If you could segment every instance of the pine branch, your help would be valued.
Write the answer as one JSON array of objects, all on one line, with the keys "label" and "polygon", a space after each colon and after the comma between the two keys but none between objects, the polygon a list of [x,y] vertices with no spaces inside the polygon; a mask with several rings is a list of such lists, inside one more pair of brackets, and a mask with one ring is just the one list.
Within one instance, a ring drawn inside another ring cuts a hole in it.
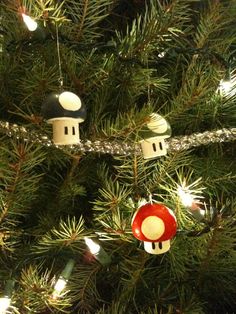
[{"label": "pine branch", "polygon": [[98,302],[100,299],[99,292],[97,289],[96,284],[98,273],[101,269],[101,266],[97,264],[86,265],[81,265],[76,268],[73,278],[70,283],[70,287],[72,291],[75,291],[70,295],[74,303],[75,301],[76,307],[80,311],[88,313],[95,310],[98,306]]},{"label": "pine branch", "polygon": [[51,311],[60,310],[60,312],[67,312],[66,310],[71,304],[70,298],[66,294],[69,292],[65,291],[63,297],[64,298],[53,299],[52,296],[53,289],[52,288],[53,282],[55,285],[55,279],[51,278],[51,271],[42,272],[42,266],[32,265],[22,270],[21,276],[19,282],[20,286],[17,292],[20,294],[16,294],[15,299],[18,305],[18,309],[20,313],[25,314],[30,312],[34,312],[47,313],[49,308]]},{"label": "pine branch", "polygon": [[46,256],[50,252],[54,254],[58,254],[62,250],[69,251],[67,250],[81,252],[83,251],[83,247],[81,246],[81,242],[87,234],[84,228],[84,221],[82,217],[77,221],[74,216],[73,218],[67,217],[67,221],[61,220],[60,221],[57,227],[52,228],[51,230],[44,235],[40,237],[36,243],[32,248],[32,253],[37,255]]},{"label": "pine branch", "polygon": [[68,16],[71,18],[72,22],[76,27],[73,28],[69,26],[67,29],[69,32],[69,36],[73,38],[77,41],[93,41],[99,38],[101,35],[100,25],[101,21],[105,19],[109,12],[109,8],[113,1],[107,0],[103,0],[98,2],[94,0],[90,1],[84,0],[78,3],[74,0],[69,0],[71,1],[66,1],[65,5],[67,12]]},{"label": "pine branch", "polygon": [[84,0],[84,4],[83,8],[82,15],[80,23],[79,27],[78,25],[77,35],[76,39],[79,40],[82,36],[82,30],[84,25],[86,13],[87,13],[88,5],[89,0],[88,2],[88,0]]},{"label": "pine branch", "polygon": [[[162,42],[166,42],[171,41],[178,37],[181,32],[181,30],[176,27],[176,22],[181,20],[181,24],[186,21],[189,10],[186,10],[187,7],[185,3],[180,4],[180,2],[176,5],[173,3],[172,7],[168,6],[162,8],[159,1],[152,1],[149,6],[146,7],[146,12],[144,16],[139,16],[134,21],[131,28],[127,28],[127,32],[125,36],[117,32],[117,37],[119,45],[119,50],[125,58],[130,57],[137,55],[137,54],[141,56],[141,60],[145,60],[147,55],[154,50],[159,48],[162,44]],[[183,13],[180,12],[185,12],[186,17],[183,20]],[[175,13],[172,15],[173,11]]]},{"label": "pine branch", "polygon": [[[216,47],[221,45],[221,49],[223,48],[225,52],[232,40],[229,35],[228,37],[223,39],[224,43],[224,47],[222,46],[223,42],[219,43],[217,39],[220,33],[231,27],[232,19],[233,15],[227,13],[228,11],[227,5],[224,3],[216,1],[207,1],[206,8],[203,12],[200,17],[198,28],[196,32],[196,35],[194,40],[198,48],[202,48],[207,44],[208,46],[210,42],[210,44],[216,46]],[[235,9],[235,5],[233,2],[231,9],[233,12]],[[227,14],[227,19],[226,17]]]},{"label": "pine branch", "polygon": [[[2,223],[8,217],[9,221],[13,220],[18,221],[19,215],[23,215],[28,211],[29,207],[36,195],[38,184],[41,176],[34,172],[34,167],[41,164],[44,158],[44,154],[37,148],[31,151],[32,147],[31,145],[18,143],[14,144],[12,148],[8,147],[2,147],[1,152],[2,158],[3,160],[1,174],[1,184],[3,188],[2,197],[3,197],[2,201],[4,205],[2,209],[0,222]],[[25,193],[29,188],[31,191],[31,196],[26,196]]]},{"label": "pine branch", "polygon": [[122,303],[125,302],[129,305],[130,302],[132,302],[132,306],[137,309],[135,302],[134,296],[136,292],[137,287],[143,280],[143,275],[145,271],[145,264],[148,260],[148,256],[140,252],[138,260],[135,261],[127,256],[125,261],[121,263],[121,272],[123,280],[121,282],[119,299]]}]

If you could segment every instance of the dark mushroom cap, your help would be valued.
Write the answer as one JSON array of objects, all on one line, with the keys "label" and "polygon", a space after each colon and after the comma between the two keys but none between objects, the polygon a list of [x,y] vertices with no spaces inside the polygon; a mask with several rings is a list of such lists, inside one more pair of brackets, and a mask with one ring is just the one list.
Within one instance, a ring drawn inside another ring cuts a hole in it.
[{"label": "dark mushroom cap", "polygon": [[81,101],[79,97],[75,94],[70,92],[65,91],[59,94],[53,93],[51,94],[47,97],[42,105],[41,111],[43,116],[46,120],[53,121],[54,119],[67,118],[73,118],[78,120],[78,122],[82,122],[85,120],[86,116],[86,110],[85,106],[81,104]]}]

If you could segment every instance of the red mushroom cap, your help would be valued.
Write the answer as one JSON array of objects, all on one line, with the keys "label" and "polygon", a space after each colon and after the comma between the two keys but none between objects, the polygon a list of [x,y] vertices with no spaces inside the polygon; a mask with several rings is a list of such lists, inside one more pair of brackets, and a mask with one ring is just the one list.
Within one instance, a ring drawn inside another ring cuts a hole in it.
[{"label": "red mushroom cap", "polygon": [[133,219],[132,226],[132,231],[134,236],[138,239],[142,241],[151,242],[160,242],[165,241],[171,239],[175,235],[177,228],[176,218],[171,210],[162,204],[152,203],[154,204],[147,203],[139,208]]}]

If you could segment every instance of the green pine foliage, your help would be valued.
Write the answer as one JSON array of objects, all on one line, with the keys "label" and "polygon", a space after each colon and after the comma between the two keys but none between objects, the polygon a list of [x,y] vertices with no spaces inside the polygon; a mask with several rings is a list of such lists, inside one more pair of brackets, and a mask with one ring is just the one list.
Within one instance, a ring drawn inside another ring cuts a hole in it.
[{"label": "green pine foliage", "polygon": [[[9,312],[17,314],[48,313],[99,314],[219,314],[236,312],[236,207],[235,143],[212,143],[181,151],[168,151],[167,155],[146,161],[135,149],[133,153],[112,155],[96,151],[79,152],[67,147],[44,146],[34,139],[37,132],[52,137],[52,127],[42,118],[41,107],[48,93],[61,91],[59,81],[63,75],[64,89],[76,93],[87,107],[87,119],[80,126],[81,140],[118,142],[124,144],[131,143],[134,148],[139,146],[140,132],[149,120],[149,114],[154,112],[164,116],[171,124],[172,136],[236,127],[236,97],[234,93],[226,94],[219,93],[218,86],[228,70],[235,76],[236,14],[236,0],[80,0],[57,0],[17,1],[2,0],[0,26],[0,120],[24,126],[31,141],[5,133],[1,126],[0,171],[0,297],[4,295],[4,290],[9,278],[15,281]],[[161,255],[146,254],[142,242],[133,237],[131,226],[133,216],[143,201],[149,202],[151,195],[154,202],[161,202],[174,211],[179,227],[168,252]],[[200,197],[205,215],[200,219],[181,203],[177,193],[178,186],[185,183]],[[61,295],[54,298],[54,286],[71,257],[76,263]],[[85,236],[94,239],[112,260],[108,265],[100,264],[98,256],[91,254],[84,241]],[[38,20],[38,30],[29,32],[21,17],[23,11]],[[60,56],[61,74],[58,57],[58,52]]]}]

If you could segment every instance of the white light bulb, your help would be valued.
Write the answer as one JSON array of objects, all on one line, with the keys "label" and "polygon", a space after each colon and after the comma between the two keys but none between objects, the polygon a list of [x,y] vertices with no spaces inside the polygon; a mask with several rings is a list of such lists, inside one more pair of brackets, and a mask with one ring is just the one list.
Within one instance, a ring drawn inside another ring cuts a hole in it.
[{"label": "white light bulb", "polygon": [[223,79],[221,80],[219,85],[218,90],[219,91],[221,95],[226,96],[231,96],[235,95],[236,91],[236,80],[235,75],[233,76],[231,76],[230,79]]},{"label": "white light bulb", "polygon": [[161,58],[165,57],[166,53],[167,52],[163,51],[159,53],[158,56],[160,58]]},{"label": "white light bulb", "polygon": [[59,298],[62,291],[63,291],[67,283],[67,281],[63,278],[59,278],[56,283],[54,287],[54,290],[52,296],[55,300],[58,296]]},{"label": "white light bulb", "polygon": [[6,314],[11,302],[11,299],[8,297],[3,297],[1,298],[0,299],[0,314]]},{"label": "white light bulb", "polygon": [[194,201],[194,197],[187,191],[186,191],[181,187],[179,186],[177,190],[177,192],[183,205],[186,207],[191,207]]},{"label": "white light bulb", "polygon": [[88,247],[91,253],[95,255],[99,253],[100,249],[100,245],[94,242],[92,239],[85,237],[84,239],[86,244]]},{"label": "white light bulb", "polygon": [[233,87],[233,82],[230,80],[222,80],[221,82],[221,86],[222,90],[226,93],[229,93]]},{"label": "white light bulb", "polygon": [[29,16],[23,13],[22,12],[22,16],[23,20],[27,27],[29,31],[35,31],[37,29],[38,25],[36,21]]}]

